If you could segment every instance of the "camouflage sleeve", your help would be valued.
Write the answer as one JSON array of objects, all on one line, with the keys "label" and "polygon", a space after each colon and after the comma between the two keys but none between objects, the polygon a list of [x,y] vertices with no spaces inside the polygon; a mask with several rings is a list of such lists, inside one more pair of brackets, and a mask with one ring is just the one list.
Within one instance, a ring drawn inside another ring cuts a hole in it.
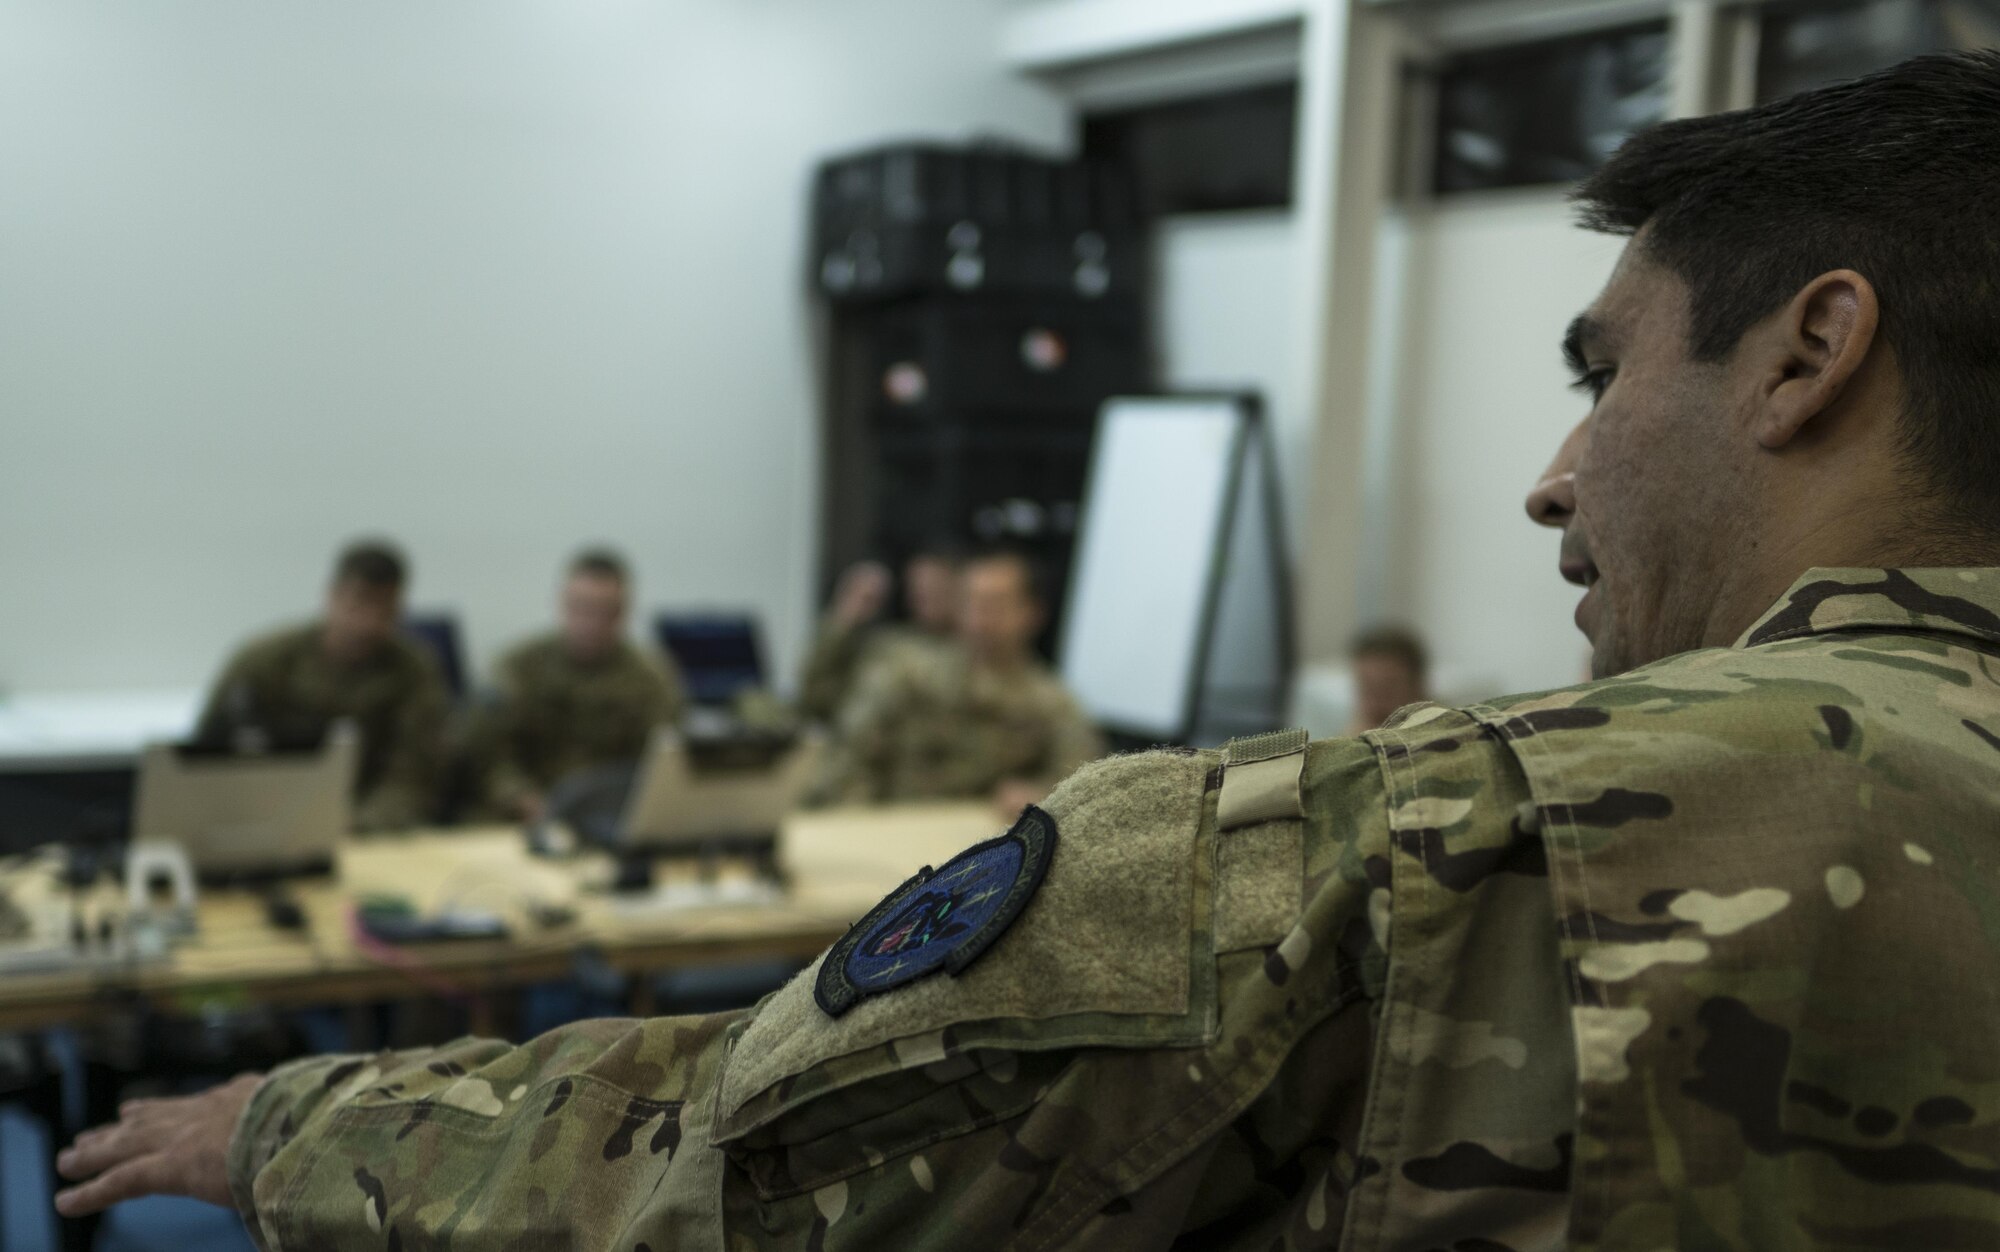
[{"label": "camouflage sleeve", "polygon": [[827,622],[817,632],[801,677],[798,704],[801,713],[809,719],[832,723],[838,716],[853,684],[866,638],[865,632]]},{"label": "camouflage sleeve", "polygon": [[445,749],[445,724],[449,702],[441,681],[428,658],[421,658],[421,667],[414,671],[393,718],[386,751],[389,764],[381,780],[359,799],[356,815],[357,827],[364,830],[401,829],[428,821],[437,793]]},{"label": "camouflage sleeve", "polygon": [[463,1066],[480,1053],[505,1049],[505,1045],[484,1041],[470,1041],[434,1051],[388,1052],[369,1057],[356,1055],[328,1055],[309,1057],[280,1067],[265,1078],[239,1120],[228,1152],[228,1173],[233,1200],[259,1248],[270,1248],[258,1222],[254,1198],[254,1181],[277,1154],[302,1133],[311,1134],[324,1122],[322,1115],[354,1095],[357,1075],[392,1073],[409,1066],[448,1058]]},{"label": "camouflage sleeve", "polygon": [[[717,1018],[581,1022],[518,1047],[469,1040],[435,1052],[316,1059],[274,1073],[247,1109],[232,1147],[232,1188],[263,1247],[563,1247],[748,1252],[990,1248],[1324,1248],[1340,1237],[1351,1195],[1386,1168],[1362,1138],[1378,1006],[1387,995],[1392,843],[1383,772],[1367,745],[1348,740],[1307,750],[1300,737],[1266,736],[1277,743],[1227,754],[1156,752],[1092,764],[1056,791],[1039,814],[1041,858],[1013,908],[996,928],[936,930],[944,958],[974,943],[973,958],[929,978],[853,966],[859,943],[910,916],[908,902],[944,894],[971,910],[1002,882],[960,875],[964,855],[901,888],[831,952],[751,1012]],[[1515,1045],[1485,1029],[1423,1019],[1392,1043],[1414,1065],[1458,1068],[1481,1116],[1505,1116]],[[1421,1182],[1416,1200],[1455,1199],[1470,1185],[1485,1206],[1512,1202],[1464,1172],[1457,1148]],[[1413,885],[1416,896],[1456,897],[1464,864],[1439,857],[1436,889]],[[1416,823],[1463,802],[1419,797],[1403,816]],[[856,998],[827,1008],[828,972]],[[1479,756],[1476,736],[1453,756]]]},{"label": "camouflage sleeve", "polygon": [[[278,1069],[259,1088],[238,1125],[228,1154],[231,1189],[246,1226],[261,1248],[423,1246],[440,1236],[470,1247],[633,1247],[629,1233],[643,1211],[698,1237],[698,1210],[715,1208],[713,1152],[683,1153],[683,1106],[710,1083],[734,1017],[596,1021],[561,1028],[521,1046],[472,1039],[425,1051],[311,1058]],[[699,1121],[688,1108],[689,1149],[704,1141]]]}]

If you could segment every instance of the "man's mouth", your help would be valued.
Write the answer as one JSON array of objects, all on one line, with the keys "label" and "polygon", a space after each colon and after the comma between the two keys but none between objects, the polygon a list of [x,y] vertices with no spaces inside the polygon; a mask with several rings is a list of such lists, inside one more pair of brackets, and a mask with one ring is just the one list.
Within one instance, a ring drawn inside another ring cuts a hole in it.
[{"label": "man's mouth", "polygon": [[1565,581],[1585,589],[1573,613],[1573,622],[1586,637],[1592,637],[1592,629],[1595,624],[1595,589],[1601,578],[1601,573],[1582,542],[1572,532],[1566,536],[1559,562],[1559,570]]}]

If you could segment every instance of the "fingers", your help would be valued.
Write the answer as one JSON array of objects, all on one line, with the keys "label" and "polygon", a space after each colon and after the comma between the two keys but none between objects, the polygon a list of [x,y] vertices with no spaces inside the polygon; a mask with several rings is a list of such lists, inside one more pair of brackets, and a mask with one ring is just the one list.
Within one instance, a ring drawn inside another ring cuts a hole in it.
[{"label": "fingers", "polygon": [[57,1212],[68,1219],[96,1213],[125,1200],[172,1191],[168,1164],[163,1156],[149,1155],[116,1166],[91,1181],[58,1193],[54,1200]]},{"label": "fingers", "polygon": [[80,1135],[69,1148],[58,1154],[56,1161],[58,1172],[67,1179],[82,1180],[150,1150],[150,1136],[142,1136],[133,1124],[120,1122],[86,1131]]},{"label": "fingers", "polygon": [[184,1098],[142,1098],[124,1101],[119,1107],[120,1124],[143,1125],[184,1113],[184,1107],[187,1102]]},{"label": "fingers", "polygon": [[164,1097],[160,1098],[137,1098],[120,1102],[118,1121],[88,1130],[78,1136],[71,1148],[58,1156],[58,1168],[66,1177],[79,1178],[99,1172],[120,1159],[156,1148],[161,1143],[161,1126],[175,1124],[186,1114],[189,1097]]},{"label": "fingers", "polygon": [[122,1103],[120,1121],[86,1131],[56,1158],[57,1169],[64,1178],[82,1184],[59,1193],[55,1207],[66,1217],[86,1216],[127,1199],[153,1194],[191,1195],[214,1203],[229,1204],[225,1156],[228,1139],[242,1108],[261,1081],[261,1075],[245,1074],[200,1096],[134,1100]]}]

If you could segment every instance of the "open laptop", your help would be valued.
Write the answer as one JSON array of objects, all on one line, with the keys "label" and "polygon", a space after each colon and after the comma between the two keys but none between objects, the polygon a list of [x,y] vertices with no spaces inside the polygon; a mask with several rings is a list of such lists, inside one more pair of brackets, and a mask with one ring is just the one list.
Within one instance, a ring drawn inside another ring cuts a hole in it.
[{"label": "open laptop", "polygon": [[619,844],[627,850],[696,851],[723,846],[746,846],[774,839],[784,817],[796,808],[816,775],[822,744],[819,735],[800,736],[764,760],[752,759],[739,766],[715,763],[704,768],[685,738],[670,728],[657,729],[642,762],[619,823]]},{"label": "open laptop", "polygon": [[132,832],[136,840],[175,840],[185,849],[196,872],[207,879],[275,876],[326,871],[331,866],[337,846],[351,828],[351,792],[358,761],[358,736],[352,727],[338,722],[319,747],[245,755],[180,744],[154,744],[141,753]]},{"label": "open laptop", "polygon": [[685,682],[691,699],[697,705],[727,707],[742,691],[766,686],[766,675],[756,619],[748,614],[690,614],[662,613],[655,618],[655,632],[661,648],[673,659]]}]

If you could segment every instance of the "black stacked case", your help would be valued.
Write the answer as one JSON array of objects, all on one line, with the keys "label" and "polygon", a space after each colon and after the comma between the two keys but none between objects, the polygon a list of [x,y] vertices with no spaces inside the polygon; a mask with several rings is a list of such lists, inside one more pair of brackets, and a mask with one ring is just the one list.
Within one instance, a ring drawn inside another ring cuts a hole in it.
[{"label": "black stacked case", "polygon": [[827,307],[825,560],[828,579],[849,562],[871,556],[897,561],[924,543],[943,538],[969,543],[1008,542],[1039,554],[1062,587],[1098,408],[1107,397],[1150,389],[1152,381],[1144,302],[1147,250],[1128,181],[1116,167],[988,146],[900,145],[827,161],[815,176],[811,278]]},{"label": "black stacked case", "polygon": [[816,174],[814,198],[814,278],[827,298],[846,305],[936,295],[1073,297],[1088,302],[1136,295],[1142,268],[1139,226],[1129,182],[1116,167],[1075,161],[1061,161],[1004,148],[909,145],[876,149],[829,161]]}]

